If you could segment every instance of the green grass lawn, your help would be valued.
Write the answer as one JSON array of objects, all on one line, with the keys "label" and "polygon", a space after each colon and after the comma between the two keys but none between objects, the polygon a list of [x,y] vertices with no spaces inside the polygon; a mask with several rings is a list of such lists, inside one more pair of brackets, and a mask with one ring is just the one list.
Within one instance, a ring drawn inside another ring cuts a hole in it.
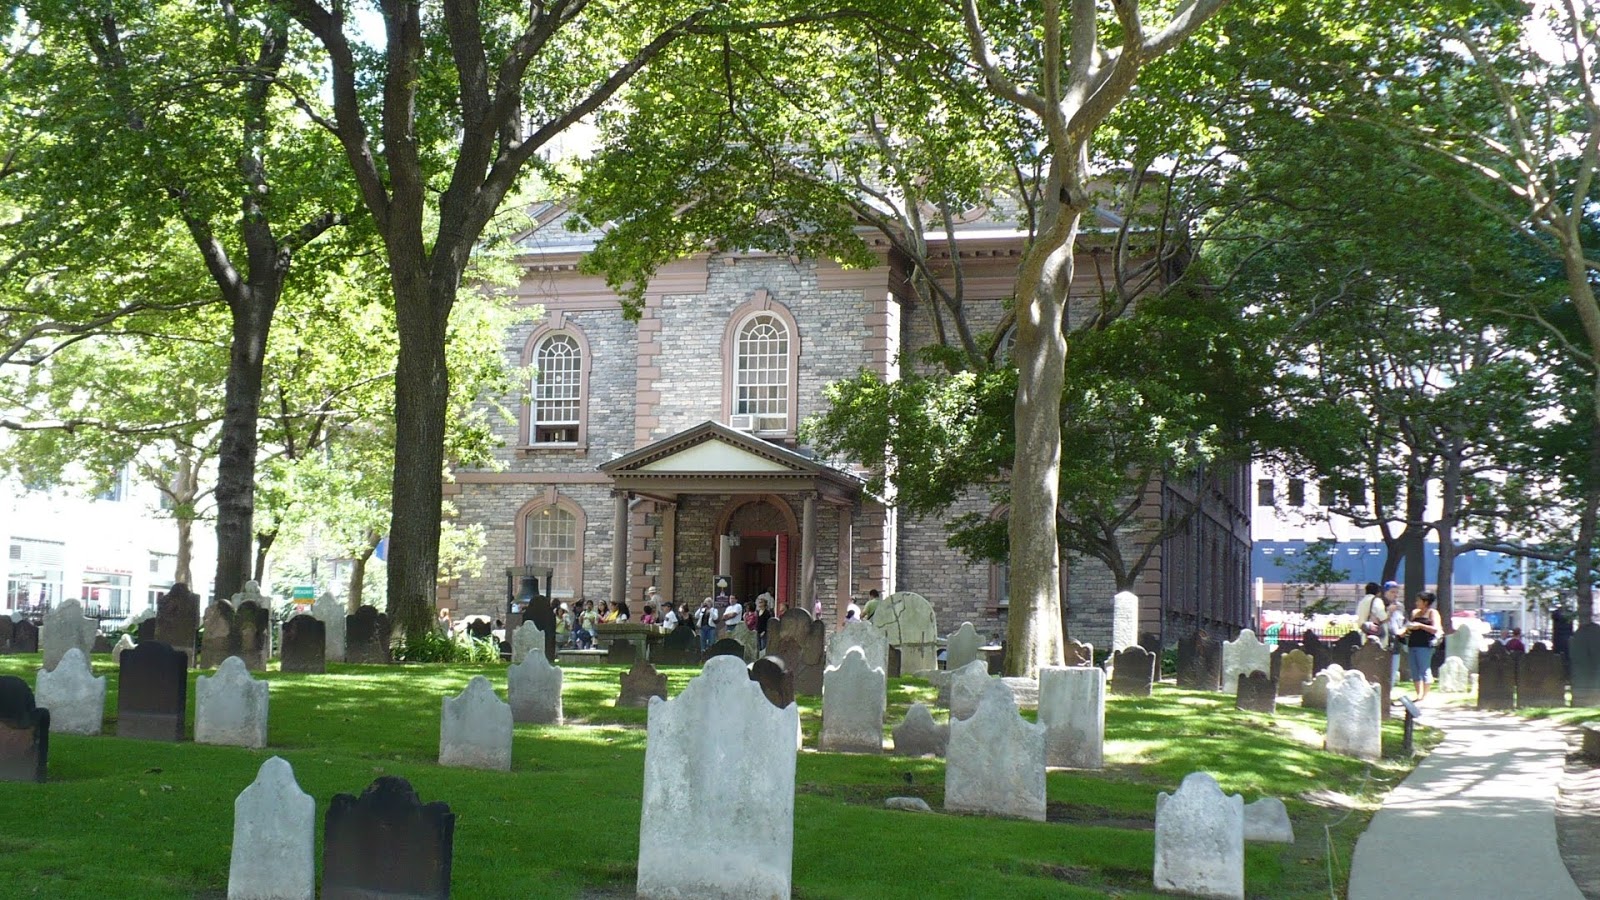
[{"label": "green grass lawn", "polygon": [[[504,692],[504,666],[414,665],[402,667],[336,666],[325,676],[266,673],[272,685],[269,750],[53,735],[47,785],[0,783],[0,868],[7,897],[222,897],[226,893],[234,800],[270,754],[288,759],[300,784],[318,803],[318,828],[334,793],[357,793],[380,774],[405,776],[425,802],[446,801],[457,815],[452,895],[458,898],[633,896],[647,712],[613,707],[621,667],[576,667],[565,670],[565,727],[517,726],[510,774],[437,767],[440,700],[483,672]],[[1320,751],[1322,717],[1290,700],[1272,717],[1235,711],[1229,697],[1160,687],[1151,699],[1110,698],[1107,714],[1106,770],[1048,775],[1049,823],[886,811],[883,798],[910,794],[942,806],[944,761],[803,752],[798,760],[793,883],[796,898],[1151,897],[1155,793],[1173,790],[1188,772],[1206,770],[1247,802],[1273,795],[1286,801],[1299,840],[1293,845],[1248,844],[1246,887],[1252,898],[1342,897],[1352,847],[1384,793],[1410,770],[1411,761],[1399,757],[1399,724],[1384,726],[1385,759],[1372,765]],[[932,702],[936,692],[925,681],[892,679],[886,733],[914,701]],[[0,656],[0,674],[20,675],[32,685],[39,655]],[[117,676],[109,657],[98,656],[93,668],[110,677],[106,734],[114,733]],[[820,698],[800,698],[807,747],[815,746]],[[696,835],[684,834],[683,853],[738,853],[738,847],[707,847]],[[674,696],[698,669],[666,668]],[[1420,742],[1431,743],[1438,733],[1423,729]]]}]

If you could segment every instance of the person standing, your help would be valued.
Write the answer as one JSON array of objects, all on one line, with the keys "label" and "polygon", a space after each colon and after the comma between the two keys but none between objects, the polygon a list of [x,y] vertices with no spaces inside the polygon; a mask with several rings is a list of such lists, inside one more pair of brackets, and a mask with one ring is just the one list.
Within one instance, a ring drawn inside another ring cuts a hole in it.
[{"label": "person standing", "polygon": [[1507,650],[1514,653],[1522,653],[1526,652],[1526,646],[1522,638],[1522,630],[1519,628],[1514,628],[1510,637],[1503,643]]},{"label": "person standing", "polygon": [[871,621],[881,600],[880,590],[876,589],[871,589],[868,593],[868,598],[861,611],[861,618],[868,621]]},{"label": "person standing", "polygon": [[694,622],[699,634],[702,653],[709,649],[716,637],[716,611],[711,597],[706,597],[695,614]]},{"label": "person standing", "polygon": [[1432,678],[1431,667],[1435,643],[1442,632],[1442,625],[1438,611],[1434,609],[1435,594],[1425,591],[1417,595],[1416,602],[1407,620],[1405,633],[1414,688],[1419,701],[1426,698]]},{"label": "person standing", "polygon": [[773,617],[766,594],[762,594],[757,601],[757,622],[756,629],[759,651],[765,651],[767,644],[767,635],[770,622]]}]

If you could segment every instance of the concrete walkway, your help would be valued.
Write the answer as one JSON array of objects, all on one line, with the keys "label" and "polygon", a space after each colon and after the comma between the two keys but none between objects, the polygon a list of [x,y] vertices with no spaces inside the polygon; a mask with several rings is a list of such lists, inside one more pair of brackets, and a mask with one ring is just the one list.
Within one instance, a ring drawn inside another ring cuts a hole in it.
[{"label": "concrete walkway", "polygon": [[1497,900],[1583,900],[1558,851],[1554,809],[1567,747],[1561,733],[1542,723],[1467,710],[1425,708],[1423,723],[1444,729],[1447,737],[1387,798],[1356,845],[1349,887],[1349,900],[1448,896]]}]

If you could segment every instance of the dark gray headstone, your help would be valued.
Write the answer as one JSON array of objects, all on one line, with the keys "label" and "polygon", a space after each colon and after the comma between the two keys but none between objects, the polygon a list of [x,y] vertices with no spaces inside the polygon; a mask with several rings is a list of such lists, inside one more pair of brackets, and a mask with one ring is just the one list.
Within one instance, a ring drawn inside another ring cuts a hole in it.
[{"label": "dark gray headstone", "polygon": [[768,654],[782,659],[793,682],[795,693],[816,696],[822,693],[824,666],[819,664],[808,664],[805,660],[806,651],[802,643],[785,634],[782,639],[768,644]]},{"label": "dark gray headstone", "polygon": [[423,805],[409,783],[403,778],[384,775],[369,785],[360,797],[340,793],[333,798],[325,818],[322,900],[442,900],[449,898],[455,817],[446,803],[438,802]]},{"label": "dark gray headstone", "polygon": [[[900,677],[902,674],[902,655],[899,647],[890,644],[888,649],[886,677]],[[999,655],[1003,667],[1004,649]]]},{"label": "dark gray headstone", "polygon": [[31,621],[23,620],[14,623],[11,642],[12,653],[39,653],[39,627]]},{"label": "dark gray headstone", "polygon": [[390,647],[391,629],[389,618],[369,605],[363,605],[353,614],[346,617],[346,661],[351,663],[388,664],[392,662]]},{"label": "dark gray headstone", "polygon": [[823,675],[826,664],[825,645],[827,629],[825,623],[815,619],[805,610],[795,607],[769,622],[768,652],[781,656],[794,678],[797,694],[821,695]]},{"label": "dark gray headstone", "polygon": [[1326,664],[1337,664],[1348,670],[1354,668],[1353,661],[1353,655],[1362,645],[1364,635],[1357,631],[1351,631],[1343,635],[1330,646]]},{"label": "dark gray headstone", "polygon": [[14,623],[9,615],[0,614],[0,654],[5,654],[13,652],[11,648],[11,642],[14,629]]},{"label": "dark gray headstone", "polygon": [[239,655],[240,642],[235,626],[235,615],[233,607],[229,601],[220,599],[214,601],[205,612],[203,622],[203,631],[199,665],[203,668],[217,668],[228,656]]},{"label": "dark gray headstone", "polygon": [[757,681],[766,697],[776,708],[785,708],[795,701],[794,679],[782,657],[769,655],[758,660],[751,666],[749,676],[753,681]]},{"label": "dark gray headstone", "polygon": [[139,635],[138,641],[156,640],[185,652],[196,666],[199,661],[195,645],[197,632],[200,626],[200,599],[184,582],[177,582],[157,600],[157,610],[155,618],[147,621],[153,623],[153,634],[149,639]]},{"label": "dark gray headstone", "polygon": [[1160,634],[1155,632],[1141,632],[1138,638],[1137,644],[1151,654],[1159,658],[1164,648],[1162,639]]},{"label": "dark gray headstone", "polygon": [[1517,707],[1517,657],[1496,641],[1479,655],[1478,686],[1478,699],[1477,708],[1481,710],[1511,710]]},{"label": "dark gray headstone", "polygon": [[[1366,640],[1352,654],[1351,664],[1347,668],[1362,672],[1370,684],[1377,684],[1381,686],[1381,696],[1380,701],[1382,718],[1387,719],[1390,715],[1390,702],[1393,685],[1391,678],[1391,655],[1389,651],[1374,640]],[[1357,635],[1358,639],[1365,636]]]},{"label": "dark gray headstone", "polygon": [[626,640],[613,640],[608,647],[607,659],[610,664],[623,664],[630,665],[639,659],[638,647],[633,642]]},{"label": "dark gray headstone", "polygon": [[1591,622],[1581,626],[1571,636],[1567,646],[1570,666],[1570,680],[1572,691],[1571,703],[1573,707],[1600,706],[1600,624]]},{"label": "dark gray headstone", "polygon": [[1198,630],[1191,635],[1178,641],[1177,686],[1183,689],[1213,691],[1221,691],[1222,663],[1222,644],[1208,635],[1202,630]]},{"label": "dark gray headstone", "polygon": [[270,610],[248,599],[240,604],[235,614],[234,627],[238,645],[237,654],[245,663],[248,671],[265,671],[271,650]]},{"label": "dark gray headstone", "polygon": [[91,650],[91,654],[109,654],[113,651],[113,646],[106,635],[96,633]]},{"label": "dark gray headstone", "polygon": [[1238,676],[1236,706],[1239,710],[1269,714],[1275,713],[1277,690],[1277,679],[1271,677],[1266,673],[1258,670]]},{"label": "dark gray headstone", "polygon": [[[154,618],[142,620],[137,624],[134,639],[138,642],[147,642],[156,640],[157,622]],[[189,643],[193,644],[195,639],[191,638]]]},{"label": "dark gray headstone", "polygon": [[326,624],[308,614],[300,614],[292,617],[284,624],[282,634],[281,671],[288,672],[321,674],[326,672]]},{"label": "dark gray headstone", "polygon": [[685,623],[680,625],[666,635],[659,646],[654,648],[653,655],[655,661],[662,664],[688,665],[698,663],[700,659],[698,636],[692,625]]},{"label": "dark gray headstone", "polygon": [[1108,690],[1113,694],[1133,696],[1151,696],[1152,686],[1157,656],[1141,647],[1135,646],[1112,653],[1112,676]]},{"label": "dark gray headstone", "polygon": [[187,677],[188,659],[184,653],[158,641],[140,642],[122,654],[119,666],[117,733],[119,737],[151,740],[178,741],[183,740],[188,683]]},{"label": "dark gray headstone", "polygon": [[658,672],[648,661],[636,660],[631,669],[620,676],[621,690],[615,703],[616,707],[648,707],[650,697],[659,697],[664,700],[668,699],[666,676]]},{"label": "dark gray headstone", "polygon": [[0,676],[0,781],[45,782],[48,762],[49,711],[35,707],[33,692],[25,681],[15,676]]},{"label": "dark gray headstone", "polygon": [[712,644],[705,653],[706,660],[718,656],[727,655],[736,656],[743,659],[744,647],[740,642],[731,638],[722,638]]},{"label": "dark gray headstone", "polygon": [[1512,654],[1518,658],[1517,695],[1518,705],[1525,708],[1566,707],[1567,701],[1562,657],[1541,643],[1536,645],[1524,654]]},{"label": "dark gray headstone", "polygon": [[1303,632],[1297,647],[1312,658],[1312,674],[1319,672],[1330,664],[1328,649],[1315,631],[1309,630]]},{"label": "dark gray headstone", "polygon": [[491,621],[486,618],[479,618],[471,620],[467,624],[467,633],[470,638],[474,640],[488,639],[492,637],[493,625]]}]

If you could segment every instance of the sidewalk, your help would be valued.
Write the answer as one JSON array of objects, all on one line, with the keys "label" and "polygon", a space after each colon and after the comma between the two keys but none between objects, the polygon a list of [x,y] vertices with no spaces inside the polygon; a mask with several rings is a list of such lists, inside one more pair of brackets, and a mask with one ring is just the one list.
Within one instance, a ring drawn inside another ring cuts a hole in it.
[{"label": "sidewalk", "polygon": [[1349,900],[1383,900],[1387,898],[1450,896],[1503,900],[1583,900],[1558,851],[1554,809],[1567,746],[1560,732],[1542,723],[1467,710],[1425,708],[1422,723],[1444,729],[1447,737],[1387,798],[1356,845],[1349,885]]}]

